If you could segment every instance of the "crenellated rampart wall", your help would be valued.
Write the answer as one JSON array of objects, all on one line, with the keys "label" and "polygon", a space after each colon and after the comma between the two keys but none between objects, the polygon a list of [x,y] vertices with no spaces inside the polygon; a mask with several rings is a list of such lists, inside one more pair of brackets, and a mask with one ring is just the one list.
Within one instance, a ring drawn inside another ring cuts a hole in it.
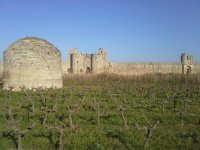
[{"label": "crenellated rampart wall", "polygon": [[111,63],[111,67],[110,71],[113,73],[124,75],[141,75],[145,74],[154,73],[171,74],[169,73],[177,74],[181,74],[182,72],[182,64],[180,63],[122,63],[114,62],[116,63]]},{"label": "crenellated rampart wall", "polygon": [[[168,63],[170,62],[162,63],[125,63],[115,62],[111,62],[110,65],[111,65],[107,72],[123,75],[140,75],[156,73],[167,74],[181,74],[182,72],[182,64],[180,63]],[[69,61],[67,61],[62,63],[62,70],[63,74],[68,74],[69,72],[70,65]],[[200,63],[194,63],[193,68],[193,73],[196,74],[200,74]],[[0,78],[2,78],[3,74],[3,62],[0,62]]]}]

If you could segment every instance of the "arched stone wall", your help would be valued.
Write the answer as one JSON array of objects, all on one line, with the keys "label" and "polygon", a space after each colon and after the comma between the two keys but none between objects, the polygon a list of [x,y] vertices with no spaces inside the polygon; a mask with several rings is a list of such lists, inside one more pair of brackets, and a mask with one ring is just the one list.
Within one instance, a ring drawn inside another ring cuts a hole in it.
[{"label": "arched stone wall", "polygon": [[20,90],[20,87],[24,87],[28,89],[41,87],[44,88],[49,88],[54,87],[61,88],[63,85],[62,76],[61,57],[61,53],[57,48],[47,41],[39,38],[32,37],[28,37],[19,40],[10,45],[4,52],[4,70],[3,74],[4,84],[4,89],[8,89],[12,87],[16,91]]}]

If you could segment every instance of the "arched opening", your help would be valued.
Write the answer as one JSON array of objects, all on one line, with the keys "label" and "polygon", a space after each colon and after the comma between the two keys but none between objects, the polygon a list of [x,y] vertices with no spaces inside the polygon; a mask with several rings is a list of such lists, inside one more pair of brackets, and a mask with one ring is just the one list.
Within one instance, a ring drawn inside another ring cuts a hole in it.
[{"label": "arched opening", "polygon": [[87,74],[91,73],[91,68],[89,67],[86,68],[86,72]]},{"label": "arched opening", "polygon": [[189,75],[191,74],[191,67],[189,66],[187,66],[186,74]]}]

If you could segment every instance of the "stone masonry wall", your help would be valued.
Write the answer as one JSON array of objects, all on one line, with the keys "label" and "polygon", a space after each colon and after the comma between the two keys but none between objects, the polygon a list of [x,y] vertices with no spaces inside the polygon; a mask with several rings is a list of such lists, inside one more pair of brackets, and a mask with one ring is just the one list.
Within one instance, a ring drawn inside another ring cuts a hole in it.
[{"label": "stone masonry wall", "polygon": [[25,38],[20,40],[19,40],[8,47],[8,48],[4,53],[4,70],[3,74],[4,78],[4,89],[9,89],[9,87],[13,87],[13,90],[17,91],[20,90],[20,87],[24,87],[30,89],[34,87],[35,88],[41,87],[43,88],[47,88],[54,87],[61,88],[63,85],[62,76],[61,59],[61,55],[58,49],[56,49],[53,45],[46,41],[41,39],[35,38]]},{"label": "stone masonry wall", "polygon": [[0,62],[0,79],[4,78],[3,77],[3,62]]},{"label": "stone masonry wall", "polygon": [[[143,63],[118,63],[114,62],[116,63],[111,63],[112,68],[111,66],[110,70],[105,71],[108,72],[126,75],[141,75],[145,73],[172,73],[181,74],[182,72],[182,68],[181,63]],[[68,74],[69,72],[70,64],[69,60],[67,61],[62,63],[62,70],[63,74]],[[197,73],[200,74],[200,63],[195,63],[193,69],[193,73]],[[3,76],[3,62],[0,62],[0,77]],[[101,72],[98,73],[102,73],[102,70]],[[152,65],[153,64],[155,65]]]},{"label": "stone masonry wall", "polygon": [[106,55],[101,55],[97,54],[96,57],[96,73],[102,73],[110,71],[109,70],[109,62]]},{"label": "stone masonry wall", "polygon": [[194,68],[193,66],[194,71],[193,69],[194,73],[196,73],[200,74],[200,63],[194,63]]},{"label": "stone masonry wall", "polygon": [[[112,66],[109,71],[110,73],[114,73],[124,75],[141,75],[147,73],[172,73],[181,74],[182,72],[182,68],[181,63],[155,63],[152,65],[153,63],[118,63],[114,62],[116,63],[111,63]],[[69,72],[70,65],[69,61],[67,61],[62,63],[62,69],[63,75],[68,74]],[[197,73],[200,74],[200,63],[195,63],[193,69],[193,73]],[[3,62],[0,62],[0,77],[3,76]],[[106,72],[108,72],[107,70]],[[101,71],[100,73],[102,73]]]},{"label": "stone masonry wall", "polygon": [[69,73],[70,65],[69,61],[65,61],[67,62],[63,62],[62,65],[62,69],[63,75],[68,74]]},{"label": "stone masonry wall", "polygon": [[180,63],[111,63],[111,67],[112,65],[110,72],[123,75],[141,75],[149,73],[160,73],[169,74],[167,73],[181,74],[182,72],[182,64]]}]

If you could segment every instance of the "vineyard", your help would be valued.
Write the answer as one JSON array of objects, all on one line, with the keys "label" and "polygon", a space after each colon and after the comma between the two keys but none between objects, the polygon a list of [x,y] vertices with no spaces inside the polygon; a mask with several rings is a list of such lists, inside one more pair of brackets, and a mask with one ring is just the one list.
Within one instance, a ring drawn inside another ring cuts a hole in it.
[{"label": "vineyard", "polygon": [[8,91],[4,91],[1,84],[0,91],[0,149],[32,149],[36,150],[43,149],[104,149],[146,149],[150,150],[161,149],[195,149],[200,149],[200,76],[164,75],[157,75],[149,75],[134,77],[127,77],[112,75],[85,76],[83,77],[69,77],[65,78],[63,89],[38,89],[26,90],[22,88],[22,92],[12,92],[12,88]]}]

